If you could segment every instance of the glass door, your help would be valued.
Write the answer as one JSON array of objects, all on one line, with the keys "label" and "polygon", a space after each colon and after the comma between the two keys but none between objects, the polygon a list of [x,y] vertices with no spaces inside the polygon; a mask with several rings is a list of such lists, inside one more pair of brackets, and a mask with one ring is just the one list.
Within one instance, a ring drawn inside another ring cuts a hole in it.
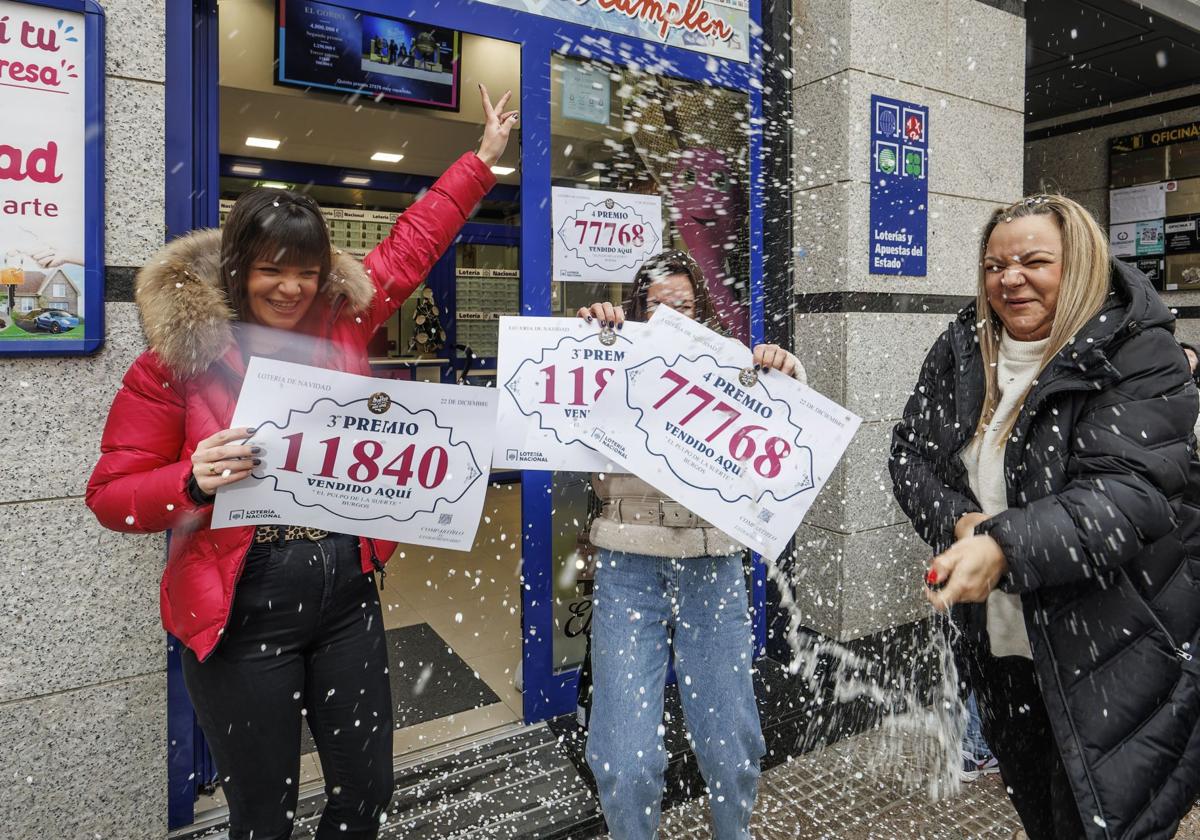
[{"label": "glass door", "polygon": [[[700,265],[720,318],[719,329],[747,343],[762,333],[761,272],[761,223],[759,168],[753,157],[760,141],[751,128],[762,104],[749,67],[608,34],[601,40],[562,23],[552,37],[547,63],[525,68],[522,228],[524,232],[523,313],[572,317],[579,307],[601,300],[621,303],[628,287],[621,283],[554,282],[551,261],[552,186],[662,196],[664,250],[685,250]],[[522,484],[526,527],[522,585],[524,634],[525,715],[528,722],[574,711],[591,609],[589,522],[594,506],[588,474],[524,472]],[[748,566],[759,652],[765,640],[764,570],[756,558]]]},{"label": "glass door", "polygon": [[[749,94],[597,59],[557,53],[551,57],[551,186],[632,194],[660,195],[663,199],[663,250],[685,250],[701,266],[721,319],[720,329],[743,340],[748,340],[750,259],[747,199],[749,195],[748,136],[745,120],[749,110]],[[553,668],[557,673],[580,665],[586,652],[585,633],[590,616],[590,546],[587,533],[591,510],[589,476],[557,473],[553,480],[551,571],[553,580]],[[551,281],[551,313],[571,318],[579,308],[600,300],[621,304],[631,284]]]}]

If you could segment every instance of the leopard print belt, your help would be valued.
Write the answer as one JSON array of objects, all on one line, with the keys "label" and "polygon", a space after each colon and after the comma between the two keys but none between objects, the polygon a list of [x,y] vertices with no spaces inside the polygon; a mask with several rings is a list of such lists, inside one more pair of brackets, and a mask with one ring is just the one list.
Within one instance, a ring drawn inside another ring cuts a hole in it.
[{"label": "leopard print belt", "polygon": [[305,540],[315,542],[324,539],[329,536],[330,532],[324,530],[302,526],[286,526],[260,525],[255,528],[254,543],[258,544],[285,541]]}]

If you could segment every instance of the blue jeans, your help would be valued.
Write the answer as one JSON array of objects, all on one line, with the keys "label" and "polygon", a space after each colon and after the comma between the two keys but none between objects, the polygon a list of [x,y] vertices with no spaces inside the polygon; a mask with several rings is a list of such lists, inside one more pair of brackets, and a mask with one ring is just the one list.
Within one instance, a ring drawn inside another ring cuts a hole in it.
[{"label": "blue jeans", "polygon": [[982,733],[981,717],[976,702],[975,692],[971,690],[966,704],[969,717],[964,736],[962,748],[970,753],[977,759],[986,759],[992,757],[992,752]]},{"label": "blue jeans", "polygon": [[651,840],[657,836],[668,756],[663,743],[664,689],[672,647],[690,743],[708,787],[715,840],[746,840],[765,748],[752,683],[753,641],[741,555],[677,559],[599,550],[592,618],[593,703],[587,743],[587,761],[595,777],[605,818],[614,840]]}]

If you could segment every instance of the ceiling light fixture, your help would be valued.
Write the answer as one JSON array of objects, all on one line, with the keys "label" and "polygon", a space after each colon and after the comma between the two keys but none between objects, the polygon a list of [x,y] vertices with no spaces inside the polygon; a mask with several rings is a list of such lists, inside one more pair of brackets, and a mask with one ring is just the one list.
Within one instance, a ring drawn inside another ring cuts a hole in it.
[{"label": "ceiling light fixture", "polygon": [[245,164],[235,164],[230,167],[231,172],[240,175],[256,177],[261,175],[263,171],[262,166],[257,166]]},{"label": "ceiling light fixture", "polygon": [[246,140],[245,144],[251,147],[276,150],[280,145],[282,141],[278,139],[264,138],[249,136]]},{"label": "ceiling light fixture", "polygon": [[404,158],[404,154],[385,152],[380,151],[373,154],[370,159],[373,161],[388,163],[398,163]]},{"label": "ceiling light fixture", "polygon": [[362,176],[347,175],[342,178],[342,183],[347,185],[358,186],[365,186],[371,184],[371,178]]},{"label": "ceiling light fixture", "polygon": [[259,187],[265,188],[286,190],[290,189],[290,185],[285,183],[272,181],[263,181],[258,184]]},{"label": "ceiling light fixture", "polygon": [[489,167],[491,171],[498,176],[504,176],[512,174],[516,171],[515,167],[499,166],[499,165]]}]

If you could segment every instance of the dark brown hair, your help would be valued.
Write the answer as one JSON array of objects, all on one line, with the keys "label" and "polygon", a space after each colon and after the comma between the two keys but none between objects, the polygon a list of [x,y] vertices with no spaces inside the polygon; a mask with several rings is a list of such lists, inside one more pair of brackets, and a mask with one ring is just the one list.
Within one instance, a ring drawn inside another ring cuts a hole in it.
[{"label": "dark brown hair", "polygon": [[286,266],[320,266],[319,290],[323,290],[329,278],[332,258],[328,228],[317,204],[309,197],[290,190],[258,187],[243,194],[235,203],[222,230],[221,258],[223,279],[230,304],[239,321],[251,322],[247,286],[251,267],[257,261],[263,260]]},{"label": "dark brown hair", "polygon": [[640,267],[627,297],[623,304],[625,316],[632,321],[647,321],[647,292],[652,282],[676,274],[684,274],[689,278],[694,294],[694,317],[696,321],[712,328],[716,326],[716,320],[704,277],[699,266],[686,252],[679,250],[667,250],[648,260]]}]

